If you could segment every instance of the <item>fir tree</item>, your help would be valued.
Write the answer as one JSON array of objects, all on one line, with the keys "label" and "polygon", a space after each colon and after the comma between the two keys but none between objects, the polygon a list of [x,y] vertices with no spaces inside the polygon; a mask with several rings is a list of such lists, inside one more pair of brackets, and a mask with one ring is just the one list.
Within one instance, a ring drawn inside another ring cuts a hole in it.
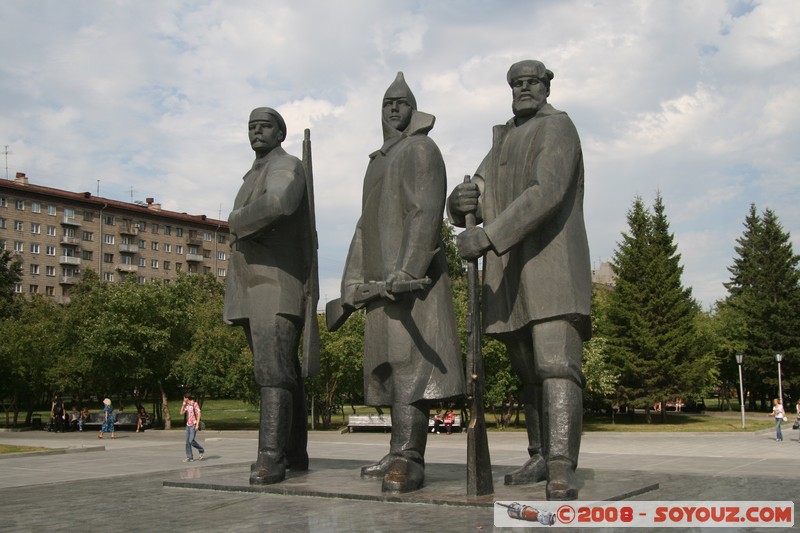
[{"label": "fir tree", "polygon": [[609,295],[603,335],[608,338],[612,359],[621,371],[620,395],[635,405],[648,409],[654,403],[690,396],[705,387],[704,378],[708,373],[708,359],[699,346],[696,325],[699,308],[692,296],[691,289],[683,287],[681,280],[683,271],[674,238],[670,231],[661,194],[656,197],[653,214],[646,207],[638,196],[628,214],[629,234],[624,233],[613,258],[612,267],[616,275],[616,288]]},{"label": "fir tree", "polygon": [[0,319],[10,316],[14,313],[15,294],[13,285],[21,280],[22,272],[21,261],[18,256],[13,256],[8,250],[0,249]]},{"label": "fir tree", "polygon": [[755,408],[757,398],[764,409],[771,404],[771,398],[778,397],[778,379],[775,354],[780,352],[785,356],[782,363],[784,396],[796,398],[800,389],[800,349],[800,271],[798,267],[800,256],[794,254],[788,233],[784,231],[775,213],[767,208],[760,217],[752,204],[744,223],[745,229],[735,248],[737,255],[729,269],[732,278],[725,285],[729,294],[721,305],[728,313],[732,313],[743,326],[727,332],[733,344],[740,347],[745,356],[744,364],[745,384],[751,392],[750,408]]}]

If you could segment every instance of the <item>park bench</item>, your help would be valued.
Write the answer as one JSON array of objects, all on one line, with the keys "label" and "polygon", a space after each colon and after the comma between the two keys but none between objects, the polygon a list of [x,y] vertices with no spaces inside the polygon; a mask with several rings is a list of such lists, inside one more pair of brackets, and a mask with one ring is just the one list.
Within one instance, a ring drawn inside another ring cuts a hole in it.
[{"label": "park bench", "polygon": [[[135,430],[138,424],[138,417],[136,412],[123,412],[121,413],[114,413],[115,419],[114,430],[128,429]],[[84,424],[84,430],[94,429],[99,431],[104,421],[104,414],[100,412],[98,413],[90,413],[88,419]],[[151,417],[147,417],[143,422],[142,429],[148,429],[152,427]]]},{"label": "park bench", "polygon": [[[348,416],[348,424],[342,432],[347,432],[351,433],[356,429],[383,429],[385,432],[391,430],[391,415],[379,415],[352,415]],[[461,431],[461,415],[455,415],[455,419],[452,427],[454,431]],[[434,428],[434,416],[429,417],[429,428]],[[444,429],[443,424],[440,428]]]}]

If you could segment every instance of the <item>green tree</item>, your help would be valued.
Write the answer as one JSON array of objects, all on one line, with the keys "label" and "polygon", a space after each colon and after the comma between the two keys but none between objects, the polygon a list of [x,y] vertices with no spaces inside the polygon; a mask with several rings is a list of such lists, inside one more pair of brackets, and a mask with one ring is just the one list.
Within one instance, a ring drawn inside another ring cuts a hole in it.
[{"label": "green tree", "polygon": [[601,335],[607,339],[612,362],[620,371],[620,397],[647,410],[648,420],[650,406],[658,401],[664,404],[669,399],[696,395],[705,388],[707,373],[703,371],[710,361],[702,350],[707,346],[700,342],[696,326],[699,308],[691,294],[691,289],[683,287],[681,281],[682,269],[673,236],[670,232],[662,197],[658,194],[651,214],[638,196],[628,214],[629,234],[624,234],[613,257],[612,268],[616,276],[616,287],[609,295],[608,307]]},{"label": "green tree", "polygon": [[19,256],[12,255],[8,250],[0,250],[0,319],[13,315],[14,309],[15,299],[14,284],[21,280],[22,272],[22,262]]},{"label": "green tree", "polygon": [[314,405],[315,416],[319,415],[324,429],[331,426],[333,413],[348,401],[351,405],[363,397],[363,369],[365,312],[357,311],[335,332],[329,332],[325,324],[325,315],[318,315],[320,334],[320,374],[306,380],[306,395],[309,403]]},{"label": "green tree", "polygon": [[778,381],[775,354],[780,352],[785,356],[782,363],[784,392],[793,399],[800,396],[800,288],[799,256],[793,252],[789,233],[784,231],[775,212],[766,208],[760,217],[752,204],[744,223],[745,229],[735,248],[737,256],[729,268],[732,277],[726,285],[729,294],[720,305],[720,309],[727,313],[731,323],[738,325],[727,332],[728,343],[745,354],[744,366],[745,382],[751,392],[751,409],[755,409],[757,398],[765,410],[770,404],[770,398],[778,396]]}]

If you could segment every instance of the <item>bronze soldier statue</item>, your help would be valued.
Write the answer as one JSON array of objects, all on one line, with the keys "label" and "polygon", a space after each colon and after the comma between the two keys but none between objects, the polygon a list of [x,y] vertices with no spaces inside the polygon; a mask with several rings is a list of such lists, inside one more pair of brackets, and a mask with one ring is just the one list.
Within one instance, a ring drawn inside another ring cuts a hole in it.
[{"label": "bronze soldier statue", "polygon": [[474,212],[483,225],[469,229],[458,236],[459,254],[468,259],[484,256],[483,324],[486,334],[505,342],[513,368],[523,382],[530,459],[519,469],[505,477],[505,484],[533,483],[547,479],[546,494],[552,500],[577,499],[576,473],[582,428],[582,390],[586,382],[581,369],[582,343],[590,338],[591,270],[583,213],[584,173],[580,140],[570,117],[547,103],[553,73],[539,61],[527,60],[512,65],[506,78],[512,90],[514,117],[505,124],[493,127],[493,145],[470,182],[458,185],[448,199],[448,210],[452,221],[463,228],[466,214]]},{"label": "bronze soldier statue", "polygon": [[258,456],[251,468],[250,484],[270,484],[285,480],[286,469],[308,470],[307,437],[307,415],[298,355],[299,340],[305,321],[317,319],[306,315],[304,287],[311,281],[312,231],[305,173],[300,160],[288,154],[281,146],[286,137],[286,125],[280,114],[272,108],[262,107],[252,110],[249,121],[249,140],[257,156],[236,197],[228,222],[233,239],[225,296],[224,318],[227,323],[243,327],[254,358],[255,379],[261,390],[261,399]]},{"label": "bronze soldier statue", "polygon": [[362,210],[349,251],[343,276],[341,301],[345,314],[363,306],[366,310],[364,384],[366,405],[391,407],[392,430],[389,454],[376,463],[362,468],[361,476],[383,478],[382,491],[405,492],[419,489],[424,483],[424,456],[428,431],[429,411],[431,402],[461,396],[464,391],[464,380],[454,307],[440,232],[446,195],[446,170],[439,148],[426,134],[432,129],[435,117],[417,110],[416,101],[402,74],[398,74],[384,95],[382,117],[384,142],[380,149],[371,154],[363,185]]}]

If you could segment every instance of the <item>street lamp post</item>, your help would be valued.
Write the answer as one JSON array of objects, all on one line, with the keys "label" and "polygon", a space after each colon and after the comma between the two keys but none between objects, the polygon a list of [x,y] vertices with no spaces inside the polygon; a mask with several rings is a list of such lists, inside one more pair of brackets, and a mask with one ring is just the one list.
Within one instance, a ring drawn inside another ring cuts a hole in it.
[{"label": "street lamp post", "polygon": [[738,365],[739,375],[740,401],[741,415],[741,419],[742,429],[745,429],[745,416],[744,395],[743,390],[742,367],[744,354],[740,352],[735,355],[736,360]]},{"label": "street lamp post", "polygon": [[781,362],[784,356],[780,353],[775,353],[775,359],[777,363],[778,367],[779,387],[779,399],[782,406],[783,404],[782,386],[781,367]]}]

